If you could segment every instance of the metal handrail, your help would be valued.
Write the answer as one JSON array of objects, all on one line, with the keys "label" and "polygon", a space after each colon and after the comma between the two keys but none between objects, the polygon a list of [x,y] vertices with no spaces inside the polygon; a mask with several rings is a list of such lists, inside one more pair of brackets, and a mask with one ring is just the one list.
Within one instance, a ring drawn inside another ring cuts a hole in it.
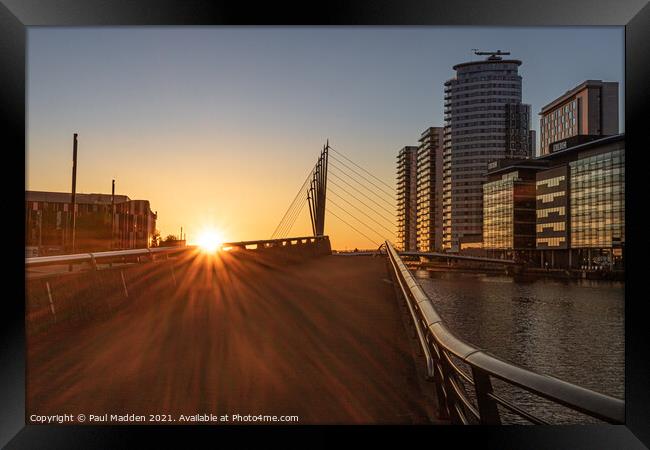
[{"label": "metal handrail", "polygon": [[518,265],[521,263],[515,260],[491,258],[474,256],[467,256],[447,253],[431,252],[407,251],[400,251],[399,256],[428,257],[435,257],[444,258],[452,260],[463,260],[479,262],[492,263],[507,265]]},{"label": "metal handrail", "polygon": [[412,317],[422,347],[427,349],[425,353],[428,376],[438,383],[439,405],[442,415],[449,413],[453,422],[465,423],[467,411],[472,415],[476,410],[466,409],[464,413],[459,411],[471,400],[456,389],[460,380],[456,372],[459,368],[450,366],[449,356],[453,355],[471,368],[473,384],[476,395],[480,424],[497,424],[501,423],[497,404],[501,404],[511,411],[530,421],[546,422],[493,394],[491,378],[496,378],[506,383],[523,389],[533,394],[573,410],[609,423],[622,424],[625,420],[625,401],[590,390],[554,377],[533,372],[498,358],[460,339],[447,329],[428,296],[424,292],[408,269],[391,243],[387,240],[385,245],[393,271],[409,308],[412,312]]},{"label": "metal handrail", "polygon": [[[135,257],[148,256],[152,258],[155,255],[168,255],[194,251],[199,247],[195,246],[189,246],[179,247],[163,247],[136,249],[96,252],[74,254],[33,257],[25,258],[25,268],[58,265],[89,263],[94,265],[98,262],[128,257]],[[296,237],[279,239],[251,241],[230,242],[221,244],[221,248],[228,247],[245,247],[249,245],[256,245],[278,244],[298,245],[306,240],[310,243],[329,238],[326,236],[309,236],[307,237]],[[292,244],[291,241],[298,241],[298,244]]]},{"label": "metal handrail", "polygon": [[197,246],[187,246],[183,247],[164,247],[137,249],[98,252],[94,252],[75,254],[46,256],[25,258],[25,264],[26,268],[52,265],[60,265],[98,262],[103,260],[110,259],[129,257],[151,256],[161,254],[175,254],[195,249]]}]

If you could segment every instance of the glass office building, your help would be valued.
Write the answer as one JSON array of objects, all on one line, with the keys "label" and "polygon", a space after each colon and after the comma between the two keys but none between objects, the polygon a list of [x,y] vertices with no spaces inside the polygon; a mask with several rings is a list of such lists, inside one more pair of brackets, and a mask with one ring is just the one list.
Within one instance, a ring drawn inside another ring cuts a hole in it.
[{"label": "glass office building", "polygon": [[576,255],[581,266],[593,265],[595,257],[602,263],[618,266],[622,264],[622,251],[625,241],[625,149],[620,149],[579,159],[570,163],[571,181],[571,247],[579,250]]},{"label": "glass office building", "polygon": [[[569,248],[569,208],[569,194],[568,190],[569,182],[568,168],[565,163],[537,174],[536,185],[536,247],[540,250],[565,250]],[[554,258],[556,254],[548,254]]]},{"label": "glass office building", "polygon": [[611,269],[622,269],[624,265],[625,231],[625,148],[624,133],[569,147],[561,151],[554,152],[537,159],[547,161],[549,168],[536,174],[537,214],[536,246],[540,253],[542,267],[588,270]]},{"label": "glass office building", "polygon": [[[486,183],[484,186],[484,210],[483,245],[486,250],[503,250],[512,249],[514,245],[513,225],[514,223],[514,206],[513,202],[514,192],[514,179],[504,175],[504,179]],[[510,175],[516,176],[516,172]]]},{"label": "glass office building", "polygon": [[489,165],[488,180],[483,186],[483,218],[483,248],[490,257],[524,260],[529,261],[535,260],[536,194],[535,178],[536,172],[544,167],[546,163],[529,160],[509,160],[505,159],[493,162]]}]

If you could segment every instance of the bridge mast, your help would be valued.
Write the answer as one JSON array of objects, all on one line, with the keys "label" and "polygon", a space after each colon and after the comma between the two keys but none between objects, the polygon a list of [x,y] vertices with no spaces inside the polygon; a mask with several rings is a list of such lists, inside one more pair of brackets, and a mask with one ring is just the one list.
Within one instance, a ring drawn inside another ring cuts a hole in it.
[{"label": "bridge mast", "polygon": [[309,206],[310,217],[312,226],[312,231],[315,236],[316,232],[314,220],[314,214],[312,206],[312,200],[311,202],[312,194],[311,196],[312,189],[310,188],[307,193],[307,202]]},{"label": "bridge mast", "polygon": [[321,153],[314,169],[307,198],[310,210],[310,216],[312,223],[312,228],[315,236],[320,236],[324,235],[324,228],[325,216],[327,172],[329,143],[328,140]]},{"label": "bridge mast", "polygon": [[331,140],[327,139],[324,150],[323,148],[323,167],[324,165],[323,174],[323,203],[322,207],[323,207],[321,219],[321,235],[325,235],[325,203],[327,199],[327,165],[330,145],[330,141]]}]

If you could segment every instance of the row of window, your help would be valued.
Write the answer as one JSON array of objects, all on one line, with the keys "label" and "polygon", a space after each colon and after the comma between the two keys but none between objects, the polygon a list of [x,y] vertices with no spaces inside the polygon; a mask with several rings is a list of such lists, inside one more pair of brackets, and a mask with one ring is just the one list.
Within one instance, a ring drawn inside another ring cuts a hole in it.
[{"label": "row of window", "polygon": [[549,214],[557,213],[560,216],[565,216],[565,208],[566,207],[562,206],[561,207],[557,207],[541,209],[537,209],[536,214],[538,219],[539,218],[543,218],[548,217]]},{"label": "row of window", "polygon": [[536,229],[538,233],[544,232],[545,230],[556,231],[565,231],[565,222],[553,222],[551,223],[537,224]]},{"label": "row of window", "polygon": [[556,119],[562,115],[562,114],[566,114],[570,112],[577,112],[577,99],[575,99],[561,107],[557,108],[551,112],[545,114],[542,118],[542,122],[547,122],[555,118]]},{"label": "row of window", "polygon": [[[455,119],[459,114],[475,112],[480,111],[493,111],[493,113],[499,113],[503,114],[505,106],[497,105],[491,106],[476,106],[460,108],[459,107],[453,108],[449,107],[449,106],[445,108],[445,114],[452,114]],[[508,102],[514,102],[511,100],[509,100]],[[505,113],[504,115],[500,117],[505,117]]]},{"label": "row of window", "polygon": [[[502,134],[507,132],[511,129],[502,126],[501,127],[485,128],[480,128],[468,130],[454,131],[451,136],[454,137],[462,135],[474,134],[485,133],[497,133]],[[455,139],[455,141],[461,141],[461,139]]]},{"label": "row of window", "polygon": [[535,196],[537,200],[541,200],[542,203],[548,203],[554,201],[554,199],[559,197],[563,197],[567,194],[566,193],[565,191],[558,191],[550,193]]},{"label": "row of window", "polygon": [[459,124],[464,121],[470,121],[469,124],[475,123],[475,119],[492,118],[496,118],[505,119],[507,114],[501,113],[477,114],[458,114],[458,110],[454,110],[453,115],[446,120],[450,126],[452,124],[456,127],[463,126]]},{"label": "row of window", "polygon": [[450,93],[454,93],[462,91],[477,89],[504,88],[516,88],[521,89],[521,85],[517,81],[519,80],[511,80],[514,82],[508,83],[485,83],[475,84],[471,86],[467,86],[467,82],[451,87],[445,90],[446,94]]},{"label": "row of window", "polygon": [[[464,150],[478,148],[494,148],[503,149],[503,143],[498,143],[483,142],[475,144],[454,144],[452,148],[453,154],[455,154],[460,150]],[[472,140],[478,141],[482,141],[482,139],[478,137]]]},{"label": "row of window", "polygon": [[454,100],[460,98],[467,98],[479,96],[521,96],[521,89],[514,87],[510,90],[484,90],[476,86],[468,90],[473,92],[461,94],[455,92],[450,96]]},{"label": "row of window", "polygon": [[558,186],[560,182],[565,180],[565,176],[563,175],[561,176],[560,176],[544,180],[537,181],[536,183],[536,187],[542,187],[544,186],[549,187],[553,187]]},{"label": "row of window", "polygon": [[508,98],[500,97],[495,98],[479,99],[461,101],[450,101],[446,102],[446,106],[452,106],[452,108],[464,105],[473,105],[481,103],[504,104],[512,103],[516,103],[519,99],[518,97],[512,97]]},{"label": "row of window", "polygon": [[536,237],[536,242],[537,246],[544,245],[548,246],[549,247],[558,247],[564,244],[565,242],[565,238],[563,237],[538,237],[537,239]]}]

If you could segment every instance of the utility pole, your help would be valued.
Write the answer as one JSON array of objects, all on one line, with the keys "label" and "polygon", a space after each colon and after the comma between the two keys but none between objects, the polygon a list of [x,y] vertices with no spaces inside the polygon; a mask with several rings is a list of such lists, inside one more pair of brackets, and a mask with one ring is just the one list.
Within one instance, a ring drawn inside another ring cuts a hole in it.
[{"label": "utility pole", "polygon": [[72,206],[72,225],[71,244],[71,248],[73,254],[75,251],[75,245],[76,223],[76,181],[77,159],[77,138],[78,134],[74,132],[73,141],[73,158],[72,181],[72,196],[71,200]]},{"label": "utility pole", "polygon": [[110,242],[109,249],[112,249],[114,245],[114,232],[115,210],[115,179],[113,179],[112,182],[111,205],[111,227]]},{"label": "utility pole", "polygon": [[39,238],[38,242],[39,250],[39,255],[41,254],[42,240],[42,212],[40,209],[36,212],[38,212],[39,224]]}]

